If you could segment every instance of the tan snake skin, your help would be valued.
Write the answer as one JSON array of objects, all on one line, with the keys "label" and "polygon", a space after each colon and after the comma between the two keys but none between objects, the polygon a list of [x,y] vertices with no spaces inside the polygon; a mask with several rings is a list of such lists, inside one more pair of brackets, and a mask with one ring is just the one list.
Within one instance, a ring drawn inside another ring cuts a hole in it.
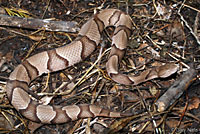
[{"label": "tan snake skin", "polygon": [[176,64],[171,64],[165,65],[148,70],[143,72],[138,76],[129,76],[121,74],[118,70],[118,66],[122,59],[124,55],[127,45],[128,39],[131,35],[132,23],[130,16],[117,9],[106,9],[97,14],[96,14],[83,25],[77,37],[74,41],[67,45],[51,50],[42,52],[38,54],[34,55],[27,59],[21,64],[17,66],[11,74],[7,83],[7,95],[12,105],[24,116],[29,119],[33,121],[47,124],[58,123],[62,123],[79,119],[79,118],[94,117],[98,116],[113,117],[120,117],[125,116],[121,113],[117,112],[112,112],[108,110],[92,105],[87,104],[64,106],[48,105],[44,105],[37,102],[31,99],[28,93],[29,87],[30,82],[34,80],[36,77],[40,76],[45,73],[58,71],[64,69],[77,63],[81,61],[91,54],[96,48],[100,41],[102,31],[109,26],[114,26],[115,30],[112,39],[112,48],[106,66],[108,74],[112,79],[118,83],[129,85],[136,85],[142,82],[152,79],[160,77],[167,77],[178,70]]}]

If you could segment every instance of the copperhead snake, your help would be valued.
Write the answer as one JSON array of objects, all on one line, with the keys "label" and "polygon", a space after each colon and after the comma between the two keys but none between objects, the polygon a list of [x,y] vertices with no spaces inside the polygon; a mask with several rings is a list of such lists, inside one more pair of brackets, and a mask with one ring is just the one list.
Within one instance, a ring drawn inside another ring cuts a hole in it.
[{"label": "copperhead snake", "polygon": [[101,34],[104,29],[109,26],[114,26],[115,28],[114,33],[112,39],[112,48],[106,66],[107,72],[110,77],[113,80],[118,83],[128,85],[136,85],[142,82],[148,81],[148,80],[160,77],[167,77],[173,73],[177,71],[177,66],[174,64],[165,65],[144,71],[138,76],[129,76],[122,74],[118,71],[118,65],[121,61],[124,55],[127,45],[128,40],[131,34],[132,28],[132,22],[130,16],[121,11],[117,9],[106,9],[96,14],[83,25],[77,37],[74,41],[69,44],[55,49],[42,52],[32,56],[28,58],[15,68],[13,72],[10,74],[9,79],[6,86],[7,94],[9,100],[16,110],[20,112],[26,118],[35,122],[47,124],[62,123],[76,120],[80,118],[103,116],[108,117],[120,117],[124,116],[123,113],[117,112],[113,112],[109,110],[104,109],[94,105],[86,104],[65,106],[49,105],[44,105],[32,99],[27,91],[29,90],[29,85],[31,81],[45,73],[53,72],[64,69],[77,63],[81,61],[91,54],[95,49],[100,42]]}]

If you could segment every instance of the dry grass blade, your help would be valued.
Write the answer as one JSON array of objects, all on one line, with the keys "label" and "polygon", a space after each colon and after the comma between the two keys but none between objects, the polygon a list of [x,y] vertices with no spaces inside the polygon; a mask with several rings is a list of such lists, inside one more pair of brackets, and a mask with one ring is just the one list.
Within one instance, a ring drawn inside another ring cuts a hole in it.
[{"label": "dry grass blade", "polygon": [[31,15],[27,10],[12,8],[5,8],[5,10],[8,14],[9,16],[13,16],[22,17],[29,18],[34,15]]}]

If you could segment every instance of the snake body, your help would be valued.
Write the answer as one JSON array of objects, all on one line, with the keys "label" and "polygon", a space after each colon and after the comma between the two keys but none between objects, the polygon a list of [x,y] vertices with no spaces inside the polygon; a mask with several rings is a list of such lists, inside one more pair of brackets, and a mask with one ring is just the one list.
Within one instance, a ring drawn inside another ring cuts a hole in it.
[{"label": "snake body", "polygon": [[175,65],[165,66],[144,71],[141,75],[137,76],[129,76],[119,73],[118,69],[118,65],[121,61],[124,55],[127,45],[128,40],[131,34],[132,22],[130,16],[121,11],[117,9],[106,9],[96,14],[83,25],[77,37],[74,41],[69,44],[55,49],[42,52],[32,56],[28,58],[15,68],[11,74],[7,83],[7,95],[9,100],[14,107],[25,117],[35,122],[48,124],[62,123],[75,120],[81,118],[102,116],[109,117],[120,117],[125,116],[119,112],[113,112],[109,110],[104,109],[94,105],[86,104],[65,106],[49,105],[44,105],[39,103],[31,98],[28,93],[29,87],[30,82],[43,74],[56,71],[61,70],[80,62],[92,53],[96,48],[100,42],[101,34],[104,29],[109,26],[114,26],[115,28],[112,39],[112,48],[106,66],[108,74],[112,79],[118,83],[129,85],[136,85],[142,82],[155,78],[162,77],[166,77],[170,75],[166,71],[162,71],[163,68],[172,70],[170,68],[176,69]]}]

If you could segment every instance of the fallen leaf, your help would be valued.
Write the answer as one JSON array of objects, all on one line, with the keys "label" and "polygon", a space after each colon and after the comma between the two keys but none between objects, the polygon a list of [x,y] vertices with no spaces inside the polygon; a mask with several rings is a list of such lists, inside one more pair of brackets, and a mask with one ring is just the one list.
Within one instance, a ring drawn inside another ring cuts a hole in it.
[{"label": "fallen leaf", "polygon": [[45,124],[37,123],[30,121],[28,125],[28,127],[31,133],[34,133],[35,131],[36,130],[43,125]]},{"label": "fallen leaf", "polygon": [[145,64],[145,59],[143,57],[139,57],[139,63],[141,64]]},{"label": "fallen leaf", "polygon": [[192,98],[189,102],[188,108],[186,109],[190,110],[199,108],[200,100],[200,98],[198,97],[192,97]]},{"label": "fallen leaf", "polygon": [[168,29],[170,36],[174,39],[178,40],[179,41],[183,41],[185,39],[185,35],[182,24],[180,24],[182,23],[177,20],[176,20],[171,24],[169,25]]},{"label": "fallen leaf", "polygon": [[40,35],[40,36],[33,35],[29,35],[28,37],[33,40],[36,41],[42,41],[40,40],[45,39],[45,37]]},{"label": "fallen leaf", "polygon": [[156,61],[152,63],[151,66],[155,67],[163,65],[161,64],[163,63]]},{"label": "fallen leaf", "polygon": [[[179,120],[173,119],[169,119],[171,120],[166,120],[166,125],[167,123],[168,127],[172,128],[176,128],[179,123]],[[179,127],[180,128],[184,128],[184,123],[182,121],[181,124]]]},{"label": "fallen leaf", "polygon": [[109,91],[111,93],[117,93],[119,89],[118,85],[114,85]]}]

